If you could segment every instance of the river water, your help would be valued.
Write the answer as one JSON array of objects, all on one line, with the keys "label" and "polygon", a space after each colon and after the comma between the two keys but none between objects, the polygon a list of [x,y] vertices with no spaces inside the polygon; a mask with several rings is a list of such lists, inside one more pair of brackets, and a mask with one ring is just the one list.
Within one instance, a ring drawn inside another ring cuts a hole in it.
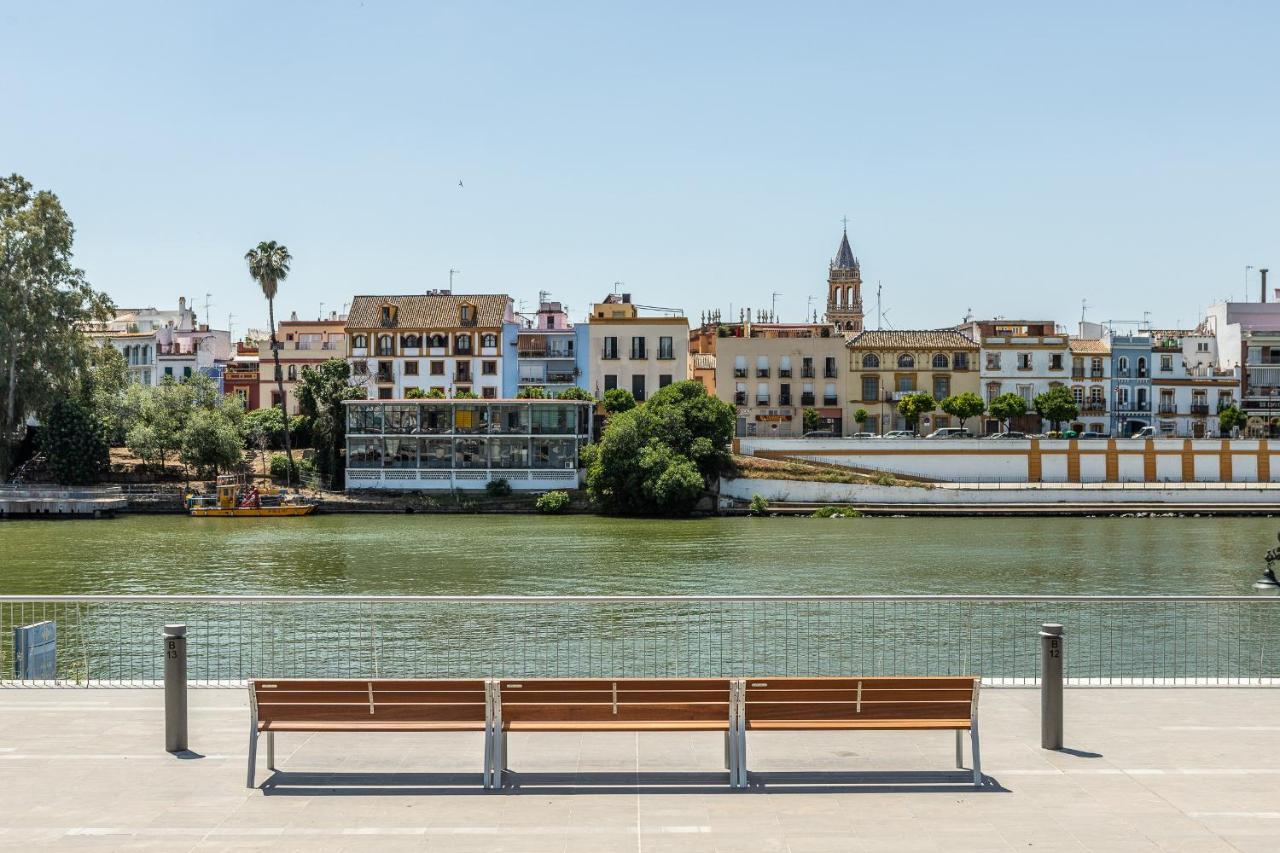
[{"label": "river water", "polygon": [[100,521],[21,521],[0,523],[0,594],[130,593],[433,594],[851,594],[867,593],[1186,594],[1248,594],[1263,565],[1262,554],[1276,542],[1277,520],[1250,518],[1052,518],[754,519],[642,520],[579,516],[330,515],[286,520],[196,519],[179,516],[132,516]]}]

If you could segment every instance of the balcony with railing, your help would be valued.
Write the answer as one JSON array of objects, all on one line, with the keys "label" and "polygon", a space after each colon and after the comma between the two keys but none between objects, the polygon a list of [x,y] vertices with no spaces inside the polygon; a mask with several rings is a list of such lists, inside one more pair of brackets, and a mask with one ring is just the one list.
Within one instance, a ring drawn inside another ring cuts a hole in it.
[{"label": "balcony with railing", "polygon": [[1162,401],[1159,405],[1159,414],[1166,415],[1175,415],[1179,412],[1176,403]]},{"label": "balcony with railing", "polygon": [[801,378],[815,378],[815,371],[814,367],[810,365],[811,366],[803,366],[801,369]]},{"label": "balcony with railing", "polygon": [[630,348],[629,355],[630,359],[635,360],[647,360],[648,356],[647,351],[645,347],[636,347],[634,346]]},{"label": "balcony with railing", "polygon": [[746,368],[740,368],[734,367],[733,374],[734,378],[745,378],[748,376],[748,372]]},{"label": "balcony with railing", "polygon": [[779,406],[788,406],[792,405],[792,395],[788,393],[784,393],[779,395]]},{"label": "balcony with railing", "polygon": [[813,393],[801,393],[801,406],[811,406],[815,404],[815,397]]},{"label": "balcony with railing", "polygon": [[747,402],[747,396],[746,392],[735,392],[734,397],[734,404],[741,406],[745,406]]},{"label": "balcony with railing", "polygon": [[1071,373],[1071,378],[1074,380],[1081,380],[1085,378],[1086,372],[1084,368],[1080,367],[1073,367]]},{"label": "balcony with railing", "polygon": [[757,394],[755,397],[755,401],[757,406],[765,406],[769,405],[770,398],[768,394]]},{"label": "balcony with railing", "polygon": [[1192,402],[1190,409],[1191,415],[1196,415],[1207,416],[1209,412],[1209,406],[1207,402]]},{"label": "balcony with railing", "polygon": [[769,378],[771,373],[770,369],[766,367],[767,368],[756,368],[756,378]]},{"label": "balcony with railing", "polygon": [[389,384],[394,382],[394,372],[390,369],[379,368],[375,375],[375,381],[379,384]]},{"label": "balcony with railing", "polygon": [[1105,401],[1096,399],[1090,399],[1084,401],[1080,407],[1082,412],[1089,413],[1105,413],[1107,409]]},{"label": "balcony with railing", "polygon": [[778,373],[779,378],[792,378],[792,368],[779,368]]},{"label": "balcony with railing", "polygon": [[823,406],[833,406],[838,405],[838,397],[835,395],[824,395],[823,400]]},{"label": "balcony with railing", "polygon": [[826,379],[832,379],[837,378],[838,372],[835,367],[824,367],[823,377]]}]

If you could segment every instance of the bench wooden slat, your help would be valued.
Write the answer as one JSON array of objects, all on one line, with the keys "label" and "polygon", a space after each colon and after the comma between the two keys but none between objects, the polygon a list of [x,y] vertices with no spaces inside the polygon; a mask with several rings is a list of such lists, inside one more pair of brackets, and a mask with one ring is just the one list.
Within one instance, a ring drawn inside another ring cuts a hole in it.
[{"label": "bench wooden slat", "polygon": [[855,689],[860,682],[864,690],[879,689],[907,689],[920,690],[943,689],[971,689],[977,676],[918,677],[906,676],[852,677],[840,676],[836,677],[775,677],[745,678],[745,685],[749,694],[755,689],[832,689],[836,688]]},{"label": "bench wooden slat", "polygon": [[560,691],[607,689],[615,683],[619,689],[658,690],[729,690],[731,681],[727,678],[569,678],[531,678],[527,679],[499,679],[499,685],[502,692],[539,689],[554,689]]},{"label": "bench wooden slat", "polygon": [[727,719],[723,720],[689,721],[651,721],[629,720],[617,722],[606,721],[549,722],[521,720],[504,722],[504,730],[519,732],[555,731],[566,732],[578,731],[589,732],[618,731],[727,731],[729,727]]},{"label": "bench wooden slat", "polygon": [[860,720],[762,720],[748,721],[747,730],[774,730],[785,731],[808,730],[959,730],[969,729],[971,721],[968,717],[961,719],[911,720],[880,720],[876,719]]},{"label": "bench wooden slat", "polygon": [[483,720],[476,722],[450,721],[441,722],[419,721],[392,721],[382,720],[363,724],[358,721],[295,721],[268,721],[260,722],[258,727],[260,731],[306,732],[376,732],[485,731],[486,724]]}]

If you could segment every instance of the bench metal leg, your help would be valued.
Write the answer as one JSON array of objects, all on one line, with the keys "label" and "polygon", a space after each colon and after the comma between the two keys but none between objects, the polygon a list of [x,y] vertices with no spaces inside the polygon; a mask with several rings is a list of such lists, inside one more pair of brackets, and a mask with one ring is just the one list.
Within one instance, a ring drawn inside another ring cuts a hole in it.
[{"label": "bench metal leg", "polygon": [[739,726],[735,740],[737,747],[735,756],[737,768],[735,787],[747,788],[749,784],[747,765],[747,743],[745,727]]},{"label": "bench metal leg", "polygon": [[978,726],[975,720],[970,731],[971,737],[971,747],[973,771],[973,779],[975,787],[981,788],[983,783],[983,777],[981,769]]},{"label": "bench metal leg", "polygon": [[274,731],[268,731],[266,736],[267,746],[267,761],[269,770],[276,771],[275,756]]},{"label": "bench metal leg", "polygon": [[251,725],[248,754],[248,763],[246,787],[251,788],[255,788],[256,754],[258,734],[256,717],[251,715]]},{"label": "bench metal leg", "polygon": [[492,749],[492,762],[493,787],[500,789],[505,786],[505,776],[507,769],[507,754],[508,736],[506,731],[499,731],[495,733]]},{"label": "bench metal leg", "polygon": [[957,769],[963,769],[963,731],[959,729],[955,729],[955,760]]},{"label": "bench metal leg", "polygon": [[490,789],[494,788],[493,779],[493,731],[492,726],[487,725],[485,729],[483,753],[484,753],[483,764],[483,788]]},{"label": "bench metal leg", "polygon": [[734,749],[734,742],[735,732],[733,727],[725,730],[724,739],[724,765],[726,769],[731,771],[731,785],[733,781],[732,776],[732,772],[736,770],[736,763],[733,759]]}]

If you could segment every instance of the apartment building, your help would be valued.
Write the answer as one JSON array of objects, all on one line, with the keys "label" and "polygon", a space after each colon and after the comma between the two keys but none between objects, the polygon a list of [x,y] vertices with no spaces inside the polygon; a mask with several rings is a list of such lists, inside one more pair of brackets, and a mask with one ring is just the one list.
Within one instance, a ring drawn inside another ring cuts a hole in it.
[{"label": "apartment building", "polygon": [[543,387],[549,395],[555,395],[571,387],[588,388],[587,339],[588,327],[584,325],[575,326],[570,322],[568,314],[560,302],[547,300],[545,293],[541,293],[537,312],[532,318],[525,318],[518,332],[516,341],[518,365],[517,388]]},{"label": "apartment building", "polygon": [[[947,397],[966,392],[980,393],[978,367],[979,346],[970,338],[956,330],[877,330],[861,332],[847,341],[847,380],[842,389],[851,413],[861,408],[869,415],[860,430],[878,433],[909,428],[896,407],[906,393],[927,392],[940,402]],[[917,427],[923,432],[959,424],[939,409],[922,418]],[[967,425],[972,431],[978,425],[971,420]]]},{"label": "apartment building", "polygon": [[819,429],[844,434],[845,428],[841,398],[845,338],[836,331],[834,325],[825,323],[795,324],[743,322],[719,327],[714,364],[715,375],[714,386],[718,397],[734,404],[737,410],[736,434],[740,437],[753,436],[788,437],[802,435],[805,431],[803,414],[805,409],[815,409],[819,418]]},{"label": "apartment building", "polygon": [[221,365],[231,357],[230,333],[226,330],[211,329],[208,324],[199,324],[195,311],[188,307],[186,297],[179,297],[177,309],[135,308],[120,308],[106,321],[85,327],[86,336],[100,345],[111,345],[121,353],[128,366],[128,378],[132,382],[154,386],[166,378],[181,380],[199,371],[217,379],[221,376]]},{"label": "apartment building", "polygon": [[1215,338],[1203,329],[1193,330],[1153,330],[1149,332],[1152,352],[1151,371],[1151,390],[1154,409],[1154,426],[1164,435],[1196,438],[1213,437],[1219,434],[1217,414],[1226,407],[1235,404],[1239,383],[1237,370],[1218,368]]},{"label": "apartment building", "polygon": [[688,378],[688,352],[689,330],[688,320],[684,315],[664,316],[642,315],[627,293],[615,293],[593,306],[588,324],[588,388],[598,397],[616,387],[631,391],[637,401],[644,401],[654,390]]},{"label": "apartment building", "polygon": [[1203,329],[1214,336],[1217,345],[1219,370],[1234,370],[1239,382],[1239,405],[1249,420],[1245,431],[1252,436],[1280,436],[1280,301],[1251,303],[1223,302],[1210,307]]},{"label": "apartment building", "polygon": [[371,399],[400,399],[415,388],[427,393],[435,388],[450,398],[467,392],[492,400],[503,396],[506,383],[515,384],[516,361],[511,350],[518,330],[511,298],[504,294],[461,295],[435,290],[422,295],[354,296],[345,327],[347,356],[352,369],[352,382],[367,387]]},{"label": "apartment building", "polygon": [[[1054,321],[996,320],[972,321],[964,326],[967,335],[980,345],[980,383],[984,400],[988,403],[1005,393],[1014,393],[1026,400],[1029,411],[1035,397],[1051,388],[1067,385],[1072,357],[1067,334],[1058,330]],[[1048,427],[1036,413],[1030,410],[1027,415],[1013,420],[1010,428],[1030,432],[1040,432]],[[983,424],[987,433],[999,431],[1003,425],[989,416]]]},{"label": "apartment building", "polygon": [[1070,389],[1079,412],[1078,418],[1069,427],[1078,433],[1087,431],[1107,435],[1111,433],[1108,411],[1111,383],[1111,347],[1109,342],[1101,337],[1095,338],[1074,337],[1069,340],[1069,349],[1071,360],[1071,380]]},{"label": "apartment building", "polygon": [[[347,316],[332,312],[326,319],[300,320],[294,311],[288,320],[279,321],[276,335],[282,378],[285,389],[287,411],[292,415],[300,413],[296,391],[303,367],[317,365],[331,358],[347,358],[346,334]],[[278,407],[280,403],[280,391],[276,381],[274,360],[271,355],[268,342],[259,364],[259,380],[261,387],[258,397],[263,407]]]}]

